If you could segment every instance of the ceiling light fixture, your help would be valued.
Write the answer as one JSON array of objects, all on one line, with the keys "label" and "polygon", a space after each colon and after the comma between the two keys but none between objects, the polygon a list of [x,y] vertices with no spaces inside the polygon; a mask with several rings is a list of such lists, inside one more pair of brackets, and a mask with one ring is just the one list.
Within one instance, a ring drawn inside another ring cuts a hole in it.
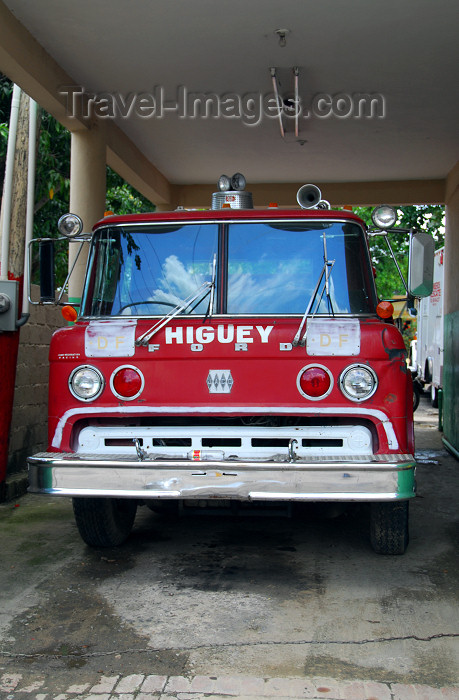
[{"label": "ceiling light fixture", "polygon": [[288,34],[290,33],[290,29],[276,29],[274,33],[278,36],[279,40],[279,46],[282,48],[286,47],[287,41],[286,39]]},{"label": "ceiling light fixture", "polygon": [[280,85],[277,74],[277,69],[271,66],[270,72],[275,100],[276,100],[277,114],[281,137],[284,138],[286,129],[283,120],[284,113],[290,117],[294,117],[294,137],[298,139],[299,133],[300,97],[299,94],[299,67],[293,67],[292,70],[294,82],[294,91],[293,98],[287,95],[281,96],[280,91]]}]

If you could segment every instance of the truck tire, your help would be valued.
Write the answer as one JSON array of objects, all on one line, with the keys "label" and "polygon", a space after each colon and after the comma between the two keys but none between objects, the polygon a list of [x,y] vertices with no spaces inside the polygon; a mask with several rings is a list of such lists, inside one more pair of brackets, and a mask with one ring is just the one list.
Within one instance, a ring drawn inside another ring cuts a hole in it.
[{"label": "truck tire", "polygon": [[425,383],[429,384],[432,380],[433,374],[433,360],[430,356],[426,360],[425,364],[424,379]]},{"label": "truck tire", "polygon": [[80,535],[86,544],[92,547],[112,547],[122,544],[130,534],[135,518],[137,507],[137,501],[130,499],[100,498],[73,498],[73,508],[76,522]]},{"label": "truck tire", "polygon": [[434,408],[438,408],[438,388],[432,384],[431,387],[431,406]]},{"label": "truck tire", "polygon": [[413,413],[418,408],[420,400],[421,388],[418,382],[414,380],[413,385]]},{"label": "truck tire", "polygon": [[146,502],[147,507],[153,512],[171,519],[178,518],[179,514],[179,499],[153,499],[151,500],[147,499]]},{"label": "truck tire", "polygon": [[409,538],[409,501],[398,501],[394,502],[379,502],[371,504],[370,517],[370,528],[371,544],[374,551],[379,554],[394,555],[399,555],[404,553],[408,544]]}]

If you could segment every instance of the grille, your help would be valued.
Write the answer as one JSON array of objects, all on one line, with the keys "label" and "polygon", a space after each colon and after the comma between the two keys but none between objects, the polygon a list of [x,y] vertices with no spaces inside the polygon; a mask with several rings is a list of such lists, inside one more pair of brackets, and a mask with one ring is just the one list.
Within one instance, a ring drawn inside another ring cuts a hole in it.
[{"label": "grille", "polygon": [[150,457],[163,457],[179,459],[192,459],[189,453],[202,452],[203,458],[268,460],[284,458],[293,452],[298,459],[324,455],[340,457],[373,455],[373,442],[370,430],[363,426],[301,426],[267,427],[243,426],[134,426],[130,427],[114,426],[89,426],[81,430],[78,439],[77,453],[90,453],[103,455],[116,454],[136,455],[136,443]]}]

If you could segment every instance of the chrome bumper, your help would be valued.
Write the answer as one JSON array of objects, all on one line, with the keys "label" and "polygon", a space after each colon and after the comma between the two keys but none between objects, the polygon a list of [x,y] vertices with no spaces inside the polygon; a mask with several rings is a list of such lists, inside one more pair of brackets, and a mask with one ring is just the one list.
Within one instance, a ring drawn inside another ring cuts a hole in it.
[{"label": "chrome bumper", "polygon": [[217,499],[284,501],[379,501],[412,498],[415,494],[415,462],[411,455],[381,455],[349,459],[317,458],[290,461],[239,461],[137,460],[121,455],[86,455],[70,453],[39,453],[29,458],[29,492],[68,496],[103,497],[121,497],[145,499]]}]

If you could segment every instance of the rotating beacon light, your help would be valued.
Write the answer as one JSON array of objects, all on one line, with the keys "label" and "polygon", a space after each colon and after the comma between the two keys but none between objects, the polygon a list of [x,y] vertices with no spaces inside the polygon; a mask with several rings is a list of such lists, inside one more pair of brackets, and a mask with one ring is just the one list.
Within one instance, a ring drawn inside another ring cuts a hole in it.
[{"label": "rotating beacon light", "polygon": [[240,173],[235,173],[231,178],[226,175],[221,175],[217,185],[219,191],[212,194],[212,210],[225,208],[238,209],[253,209],[253,204],[252,193],[245,191],[246,181],[245,177]]}]

